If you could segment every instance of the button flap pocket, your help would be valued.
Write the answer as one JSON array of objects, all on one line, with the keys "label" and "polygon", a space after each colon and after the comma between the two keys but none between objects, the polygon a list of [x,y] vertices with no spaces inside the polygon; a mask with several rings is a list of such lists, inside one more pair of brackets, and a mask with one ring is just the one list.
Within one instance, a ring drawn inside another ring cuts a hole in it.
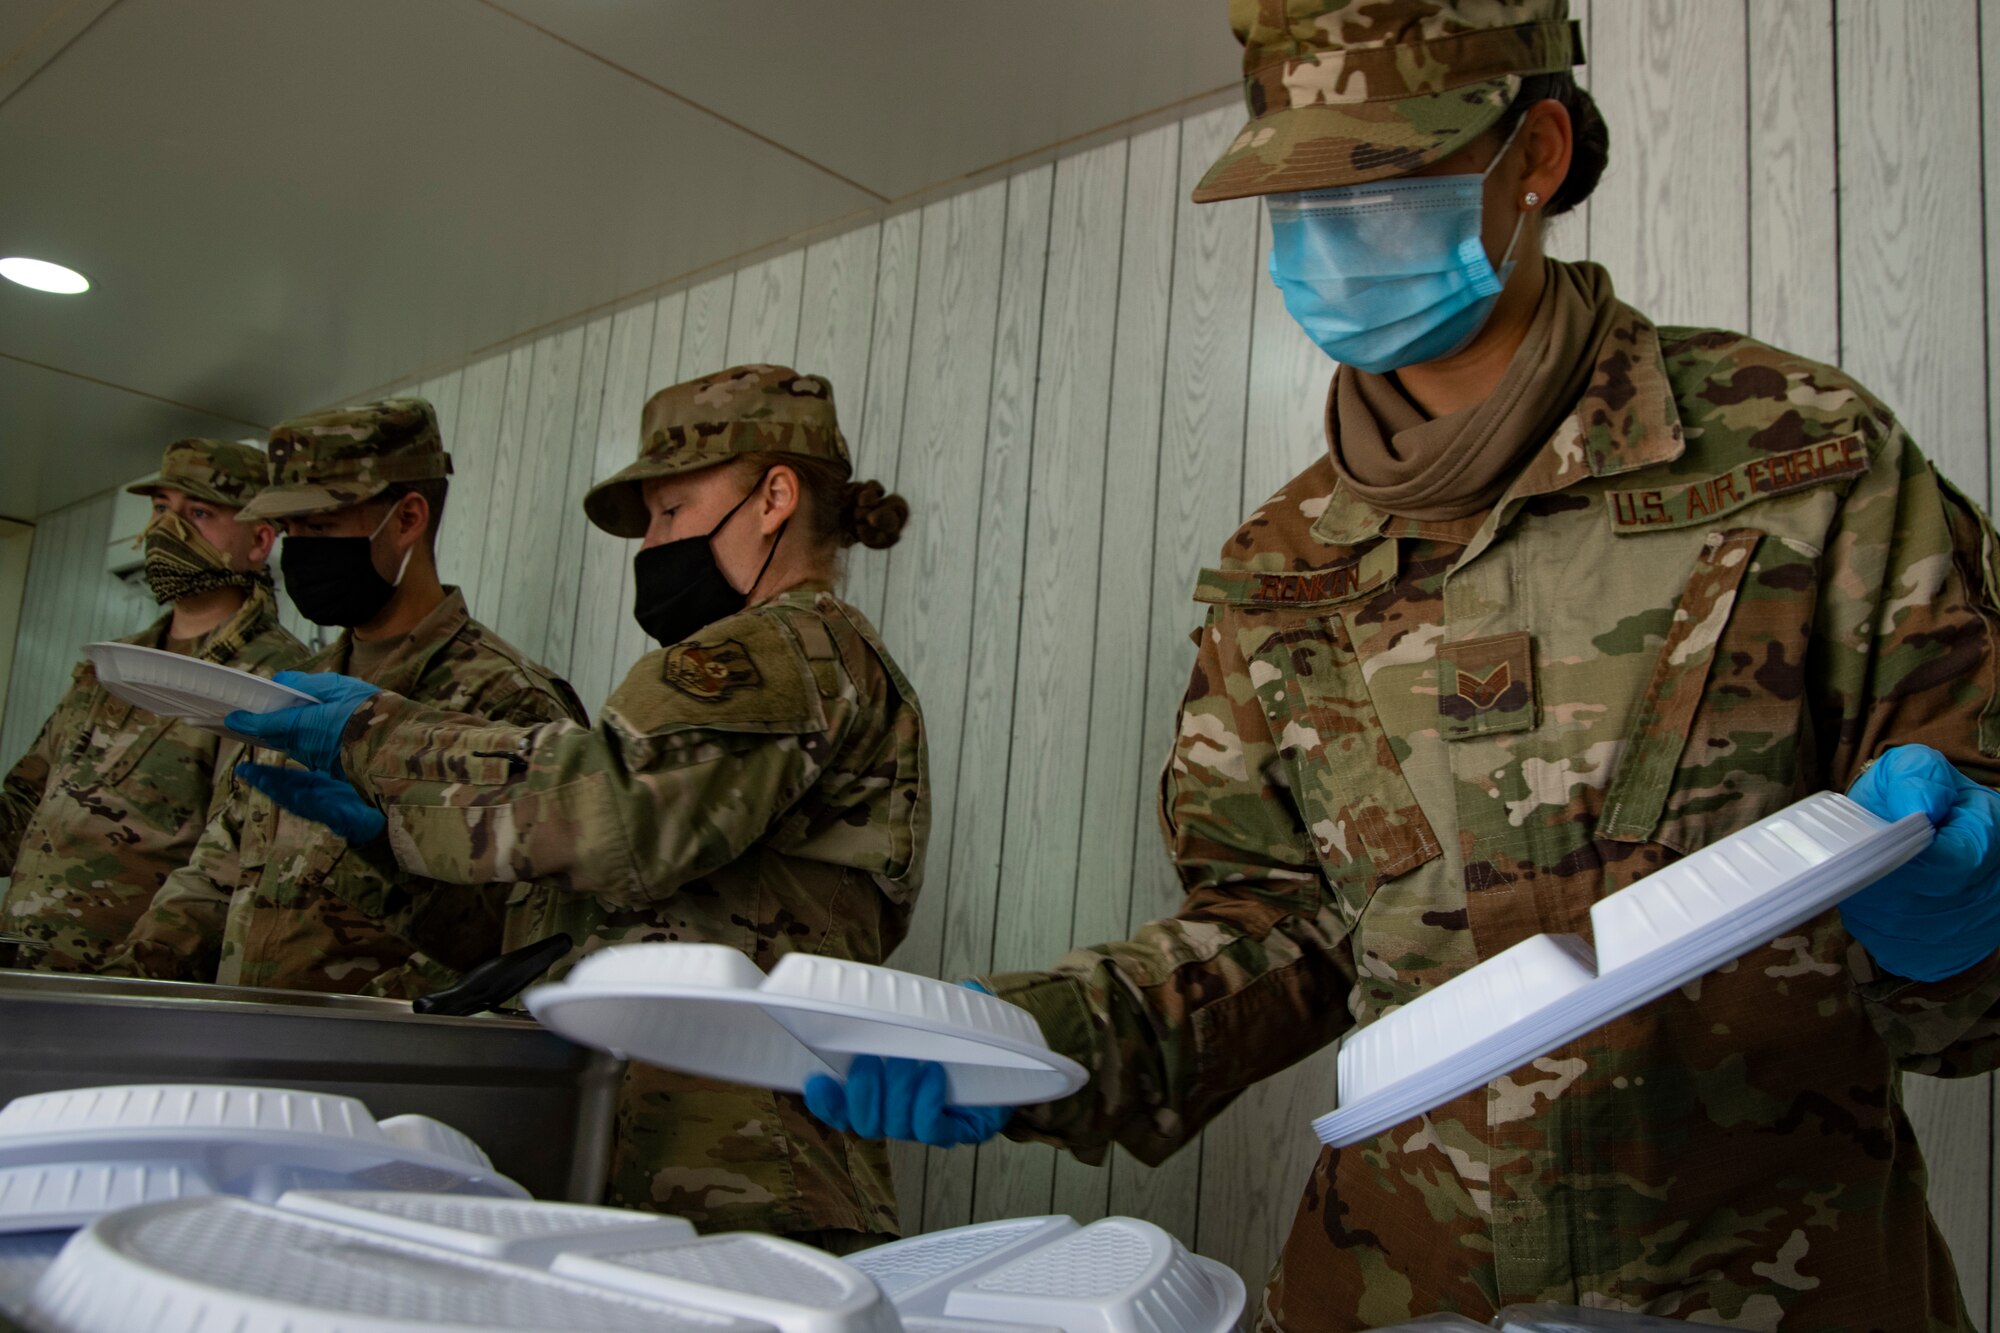
[{"label": "button flap pocket", "polygon": [[1635,714],[1616,771],[1607,790],[1598,836],[1619,841],[1644,841],[1651,838],[1660,821],[1708,679],[1715,653],[1764,533],[1758,529],[1740,528],[1709,534],[1679,600],[1645,694]]},{"label": "button flap pocket", "polygon": [[[159,740],[176,725],[175,720],[127,708],[122,723],[114,723],[115,715],[95,723],[102,726],[122,725],[123,731],[105,751],[97,766],[97,781],[114,788],[124,781]],[[204,740],[212,747],[219,740],[189,727],[190,739],[198,749]],[[132,726],[138,719],[146,719],[144,726]],[[205,788],[208,779],[204,776],[201,782]]]},{"label": "button flap pocket", "polygon": [[1250,660],[1250,678],[1274,738],[1294,802],[1313,841],[1327,879],[1337,891],[1364,892],[1442,854],[1437,840],[1403,773],[1379,719],[1344,621],[1336,614],[1295,624],[1259,626]]}]

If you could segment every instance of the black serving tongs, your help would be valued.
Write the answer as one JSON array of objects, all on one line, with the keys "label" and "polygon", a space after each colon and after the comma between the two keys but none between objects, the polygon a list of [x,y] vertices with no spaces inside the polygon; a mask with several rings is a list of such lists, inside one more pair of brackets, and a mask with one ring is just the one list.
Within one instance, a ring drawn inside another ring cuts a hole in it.
[{"label": "black serving tongs", "polygon": [[458,984],[411,1001],[415,1013],[437,1016],[468,1016],[495,1009],[535,980],[569,952],[574,944],[570,935],[558,933],[490,959],[468,971]]}]

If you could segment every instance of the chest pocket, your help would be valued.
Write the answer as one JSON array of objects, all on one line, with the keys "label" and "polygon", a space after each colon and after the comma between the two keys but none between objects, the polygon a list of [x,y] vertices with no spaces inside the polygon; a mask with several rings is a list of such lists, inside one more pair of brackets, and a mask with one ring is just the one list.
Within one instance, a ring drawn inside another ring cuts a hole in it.
[{"label": "chest pocket", "polygon": [[[175,725],[174,720],[143,711],[104,692],[92,709],[78,742],[79,758],[95,743],[100,732],[115,737],[92,765],[95,783],[114,788],[121,784],[158,741]],[[101,690],[92,674],[91,683]]]},{"label": "chest pocket", "polygon": [[1277,747],[1284,782],[1311,838],[1325,877],[1354,918],[1378,886],[1442,854],[1433,831],[1419,806],[1373,704],[1344,619],[1336,612],[1308,620],[1260,626],[1247,644],[1251,681]]},{"label": "chest pocket", "polygon": [[1686,853],[1736,831],[1796,798],[1812,757],[1801,752],[1806,734],[1805,661],[1817,595],[1819,556],[1808,546],[1752,527],[1709,533],[1685,585],[1609,788],[1597,833],[1608,839],[1631,842],[1656,841]]}]

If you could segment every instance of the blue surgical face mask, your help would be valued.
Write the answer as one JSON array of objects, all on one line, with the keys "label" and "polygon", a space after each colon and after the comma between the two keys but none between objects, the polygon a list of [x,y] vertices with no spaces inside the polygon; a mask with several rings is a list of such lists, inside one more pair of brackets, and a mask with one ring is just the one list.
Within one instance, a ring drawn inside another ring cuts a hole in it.
[{"label": "blue surgical face mask", "polygon": [[[1526,214],[1521,215],[1497,273],[1481,242],[1483,187],[1491,166],[1480,174],[1403,178],[1318,192],[1272,196],[1268,201],[1274,238],[1268,267],[1291,315],[1332,359],[1367,373],[1380,374],[1446,357],[1468,344],[1489,316],[1513,268],[1511,257]],[[1497,165],[1513,141],[1511,135],[1492,162]]]}]

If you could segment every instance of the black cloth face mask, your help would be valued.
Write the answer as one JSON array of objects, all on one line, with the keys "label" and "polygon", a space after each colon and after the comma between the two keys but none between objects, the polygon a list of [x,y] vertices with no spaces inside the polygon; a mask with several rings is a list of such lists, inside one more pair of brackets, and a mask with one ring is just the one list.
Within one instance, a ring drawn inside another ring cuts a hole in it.
[{"label": "black cloth face mask", "polygon": [[[713,539],[761,488],[761,479],[707,534],[681,539],[639,551],[634,560],[635,603],[633,617],[648,636],[663,646],[685,641],[710,624],[742,611],[748,605],[748,594],[735,589],[722,572],[712,546]],[[751,588],[755,588],[768,569],[785,529],[781,527]]]},{"label": "black cloth face mask", "polygon": [[406,570],[415,546],[406,551],[394,581],[382,578],[372,561],[372,543],[397,511],[394,506],[368,537],[287,536],[282,544],[280,563],[287,593],[301,614],[316,624],[350,629],[374,619],[390,601]]}]

